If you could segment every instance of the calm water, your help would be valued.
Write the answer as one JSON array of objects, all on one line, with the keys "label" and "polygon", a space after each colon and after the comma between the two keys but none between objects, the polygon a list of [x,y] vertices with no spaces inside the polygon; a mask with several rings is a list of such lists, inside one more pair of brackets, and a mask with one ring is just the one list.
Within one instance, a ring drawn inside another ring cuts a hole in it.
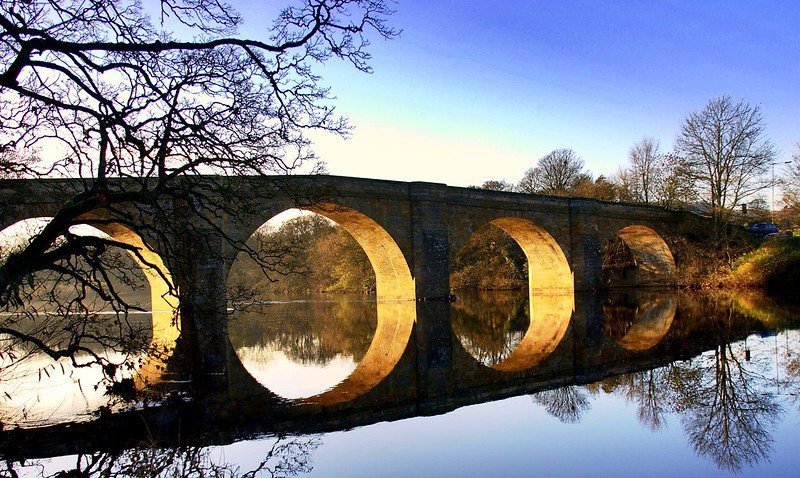
[{"label": "calm water", "polygon": [[[76,402],[68,379],[7,379],[3,386],[30,387],[49,400],[26,402],[27,414],[36,420],[14,419],[20,425],[35,423],[46,427],[2,432],[0,453],[8,460],[0,469],[0,476],[55,476],[70,469],[115,476],[495,476],[798,476],[800,431],[800,317],[798,310],[758,295],[700,295],[631,291],[602,298],[585,296],[533,299],[521,293],[461,294],[457,303],[379,304],[361,297],[318,296],[285,298],[264,309],[238,313],[229,326],[231,349],[229,392],[206,399],[176,400],[166,406],[69,426],[70,413],[84,414],[102,405],[101,394],[83,390],[86,406],[62,407],[47,420],[47,409],[59,400]],[[9,424],[9,398],[0,410]]]}]

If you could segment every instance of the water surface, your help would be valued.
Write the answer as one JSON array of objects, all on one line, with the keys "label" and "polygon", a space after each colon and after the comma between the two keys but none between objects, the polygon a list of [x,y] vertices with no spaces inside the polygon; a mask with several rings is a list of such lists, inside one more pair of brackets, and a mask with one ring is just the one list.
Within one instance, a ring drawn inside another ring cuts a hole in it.
[{"label": "water surface", "polygon": [[[558,342],[536,351],[536,364],[524,370],[505,371],[495,367],[519,352],[524,337],[533,330],[543,330],[562,313],[563,300],[554,312],[518,293],[466,294],[455,304],[418,304],[413,332],[394,368],[377,384],[331,406],[308,400],[338,386],[366,359],[378,323],[379,306],[364,298],[321,296],[296,298],[238,315],[229,325],[232,391],[223,397],[187,403],[158,416],[144,413],[136,420],[148,422],[147,433],[122,418],[109,419],[97,428],[53,424],[48,429],[3,432],[2,454],[13,461],[7,465],[22,475],[55,476],[59,471],[81,469],[93,475],[112,470],[122,475],[207,476],[588,476],[798,476],[800,429],[800,315],[795,308],[758,295],[698,295],[632,290],[604,297],[576,296],[566,329],[555,334]],[[98,440],[99,430],[111,430],[112,439]],[[64,453],[70,447],[81,453]]]}]

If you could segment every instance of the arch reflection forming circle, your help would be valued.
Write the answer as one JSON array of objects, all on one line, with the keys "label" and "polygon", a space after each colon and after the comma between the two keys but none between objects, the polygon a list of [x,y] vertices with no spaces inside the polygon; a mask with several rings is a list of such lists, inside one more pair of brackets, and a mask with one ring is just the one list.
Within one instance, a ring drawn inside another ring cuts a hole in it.
[{"label": "arch reflection forming circle", "polygon": [[574,309],[574,278],[566,257],[556,240],[544,229],[527,219],[512,217],[503,217],[490,222],[505,232],[520,246],[528,262],[528,285],[530,320],[528,328],[520,342],[506,358],[490,366],[494,369],[503,372],[516,372],[528,369],[537,365],[554,351],[563,338],[569,325]]},{"label": "arch reflection forming circle", "polygon": [[394,368],[406,349],[416,317],[415,286],[410,269],[400,248],[388,232],[374,220],[360,212],[341,205],[326,203],[302,208],[328,218],[346,230],[363,249],[375,273],[377,308],[377,325],[371,343],[362,359],[345,379],[324,392],[309,397],[294,399],[298,402],[326,406],[330,406],[349,401],[369,391],[381,382]]},{"label": "arch reflection forming circle", "polygon": [[664,338],[670,329],[676,314],[678,300],[675,294],[667,292],[655,292],[649,293],[643,292],[637,294],[633,303],[624,299],[620,303],[607,305],[603,307],[604,321],[607,332],[622,348],[632,351],[642,351],[654,347]]}]

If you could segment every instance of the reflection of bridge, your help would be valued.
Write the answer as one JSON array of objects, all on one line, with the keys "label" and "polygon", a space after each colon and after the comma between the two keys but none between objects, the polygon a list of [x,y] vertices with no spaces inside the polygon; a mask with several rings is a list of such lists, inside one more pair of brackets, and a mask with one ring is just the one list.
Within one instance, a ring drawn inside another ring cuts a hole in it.
[{"label": "reflection of bridge", "polygon": [[[159,293],[166,289],[158,281],[172,277],[181,290],[180,318],[186,342],[195,344],[203,380],[227,376],[229,360],[226,327],[226,278],[237,252],[226,241],[245,242],[262,223],[288,208],[299,207],[317,212],[345,227],[364,249],[375,271],[378,300],[386,311],[380,316],[375,339],[363,362],[373,366],[361,366],[349,380],[361,384],[362,392],[380,382],[404,354],[413,327],[427,332],[417,338],[417,351],[427,364],[439,363],[438,341],[450,327],[441,314],[425,314],[410,302],[386,303],[385,299],[433,299],[449,295],[449,265],[457,251],[479,227],[491,223],[503,229],[519,244],[529,261],[531,304],[557,302],[559,321],[550,321],[551,330],[531,329],[521,344],[526,353],[516,353],[495,368],[507,373],[521,372],[542,360],[530,356],[544,345],[553,349],[563,337],[570,318],[573,290],[596,290],[602,286],[602,248],[616,237],[630,249],[636,269],[627,277],[627,285],[668,285],[674,281],[675,263],[663,237],[680,235],[703,229],[700,217],[653,207],[618,204],[592,200],[540,196],[450,187],[442,184],[397,182],[327,176],[264,178],[221,178],[240,197],[251,198],[250,209],[234,217],[222,212],[210,221],[217,229],[199,224],[184,229],[185,236],[173,242],[190,248],[191,267],[173,267],[173,257],[159,259],[160,247],[134,235],[127,228],[107,224],[108,212],[100,210],[85,218],[87,223],[99,226],[118,240],[138,245],[143,241],[151,247],[149,265],[164,269],[161,274],[149,272],[156,310],[173,305]],[[2,228],[27,218],[52,216],[83,184],[77,180],[21,181],[3,182]],[[171,203],[163,207],[173,215],[168,221],[178,224],[192,219]],[[174,340],[174,331],[156,332],[156,339]],[[322,402],[342,402],[349,397],[328,395]]]},{"label": "reflection of bridge", "polygon": [[[729,341],[740,340],[761,327],[735,314],[724,321],[715,321],[716,310],[681,301],[673,294],[647,294],[599,303],[594,297],[581,294],[576,296],[576,311],[562,340],[539,364],[524,371],[507,372],[482,365],[465,351],[450,330],[429,331],[415,325],[401,358],[381,382],[367,391],[359,390],[359,383],[344,382],[334,394],[361,393],[352,400],[331,404],[281,400],[258,385],[232,358],[230,390],[192,402],[101,418],[93,423],[62,425],[36,430],[10,430],[0,435],[0,454],[32,458],[102,450],[109,451],[149,443],[159,446],[224,444],[269,433],[313,433],[341,430],[388,420],[444,413],[465,406],[572,385],[591,383],[609,376],[643,371],[693,357],[717,345],[718,335]],[[415,305],[420,317],[440,317],[440,323],[448,321],[448,303],[428,302]]]}]

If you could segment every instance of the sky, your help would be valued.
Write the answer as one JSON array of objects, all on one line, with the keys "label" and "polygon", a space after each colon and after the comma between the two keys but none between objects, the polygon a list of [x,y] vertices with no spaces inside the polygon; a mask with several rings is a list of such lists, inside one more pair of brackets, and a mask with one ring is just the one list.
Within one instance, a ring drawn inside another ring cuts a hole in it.
[{"label": "sky", "polygon": [[[404,31],[394,41],[373,40],[373,75],[362,74],[340,62],[331,62],[319,70],[337,98],[338,111],[349,118],[355,129],[349,140],[314,133],[315,149],[332,174],[409,181],[439,182],[459,186],[478,185],[490,178],[514,182],[545,153],[557,148],[574,148],[592,173],[610,175],[626,162],[629,148],[644,136],[654,136],[666,151],[671,149],[682,122],[690,112],[702,109],[709,100],[726,94],[761,107],[768,135],[780,150],[779,161],[789,160],[800,138],[800,1],[539,1],[517,0],[493,1],[399,0],[390,24]],[[264,29],[260,21],[284,3],[252,1],[235,4],[247,19],[243,34]]]}]

